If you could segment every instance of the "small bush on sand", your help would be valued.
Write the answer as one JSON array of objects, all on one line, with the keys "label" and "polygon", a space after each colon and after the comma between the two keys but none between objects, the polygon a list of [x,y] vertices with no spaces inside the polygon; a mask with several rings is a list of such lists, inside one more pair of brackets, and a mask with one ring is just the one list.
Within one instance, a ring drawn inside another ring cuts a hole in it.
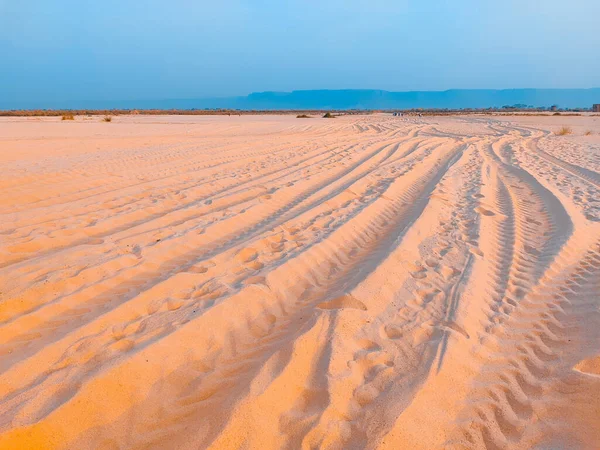
[{"label": "small bush on sand", "polygon": [[592,135],[592,131],[590,130],[586,131],[585,134],[584,132],[585,136],[589,136]]},{"label": "small bush on sand", "polygon": [[74,115],[72,114],[65,114],[67,115],[63,115],[62,118],[63,122],[65,120],[74,120]]},{"label": "small bush on sand", "polygon": [[323,117],[324,118],[334,118],[336,117],[329,112],[328,112],[324,114]]},{"label": "small bush on sand", "polygon": [[297,118],[310,118],[310,116],[305,114],[300,114],[302,115],[297,115]]},{"label": "small bush on sand", "polygon": [[556,112],[552,115],[555,116],[561,116],[561,113],[557,112]]},{"label": "small bush on sand", "polygon": [[105,116],[103,119],[104,122],[110,122],[112,121],[112,117],[110,116]]},{"label": "small bush on sand", "polygon": [[555,135],[560,136],[562,136],[572,134],[572,129],[569,127],[563,126],[562,128],[555,132]]}]

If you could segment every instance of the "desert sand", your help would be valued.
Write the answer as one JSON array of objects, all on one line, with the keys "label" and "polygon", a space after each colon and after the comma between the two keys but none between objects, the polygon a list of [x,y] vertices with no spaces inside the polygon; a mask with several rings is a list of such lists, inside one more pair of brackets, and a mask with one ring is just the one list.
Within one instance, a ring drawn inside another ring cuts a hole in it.
[{"label": "desert sand", "polygon": [[[0,118],[0,449],[411,449],[600,448],[600,117],[394,117],[384,114],[304,119],[287,116],[120,116],[105,124],[98,118]],[[568,125],[574,133],[561,137],[553,132]]]}]

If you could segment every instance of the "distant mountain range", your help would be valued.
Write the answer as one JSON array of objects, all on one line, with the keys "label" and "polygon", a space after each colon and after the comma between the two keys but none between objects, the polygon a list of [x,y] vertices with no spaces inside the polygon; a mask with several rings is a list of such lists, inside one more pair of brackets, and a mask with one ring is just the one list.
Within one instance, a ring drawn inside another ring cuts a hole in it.
[{"label": "distant mountain range", "polygon": [[593,89],[522,89],[500,90],[463,90],[392,92],[380,90],[307,90],[287,92],[270,92],[254,93],[247,96],[228,99],[208,99],[199,101],[205,107],[224,107],[244,109],[262,109],[266,110],[281,109],[401,109],[424,108],[443,108],[454,109],[499,107],[518,104],[539,107],[557,105],[562,108],[590,108],[593,103],[600,103],[600,88]]},{"label": "distant mountain range", "polygon": [[397,92],[365,89],[359,90],[303,90],[288,92],[262,92],[240,97],[218,98],[124,101],[90,101],[60,102],[20,105],[3,104],[0,98],[0,109],[59,109],[63,108],[82,109],[196,109],[215,108],[249,110],[297,110],[330,109],[342,110],[351,109],[402,109],[425,108],[446,108],[451,109],[500,107],[511,105],[524,105],[536,107],[549,107],[556,104],[561,108],[589,108],[595,103],[600,103],[600,87],[589,89],[513,89],[499,90],[483,89],[479,90],[455,89],[444,91],[419,91]]}]

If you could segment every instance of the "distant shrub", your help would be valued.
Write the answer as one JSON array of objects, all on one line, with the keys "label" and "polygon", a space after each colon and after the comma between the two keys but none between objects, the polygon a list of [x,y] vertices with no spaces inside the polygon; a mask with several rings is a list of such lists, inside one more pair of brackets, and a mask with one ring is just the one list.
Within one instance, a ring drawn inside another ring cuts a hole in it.
[{"label": "distant shrub", "polygon": [[112,117],[110,116],[105,116],[103,119],[104,122],[110,122],[112,121]]},{"label": "distant shrub", "polygon": [[555,116],[559,116],[562,114],[558,112],[555,112],[555,113],[551,115]]},{"label": "distant shrub", "polygon": [[569,127],[563,126],[562,128],[555,132],[555,135],[560,136],[568,135],[572,134],[572,129]]},{"label": "distant shrub", "polygon": [[62,119],[63,121],[66,120],[74,120],[74,115],[72,114],[64,114],[66,115],[62,115]]},{"label": "distant shrub", "polygon": [[324,114],[323,117],[324,118],[334,118],[336,117],[329,112],[328,112]]},{"label": "distant shrub", "polygon": [[297,115],[297,118],[312,118],[308,115],[304,114],[299,114],[301,115]]},{"label": "distant shrub", "polygon": [[589,136],[592,135],[592,131],[590,130],[586,131],[585,134],[584,132],[585,136]]}]

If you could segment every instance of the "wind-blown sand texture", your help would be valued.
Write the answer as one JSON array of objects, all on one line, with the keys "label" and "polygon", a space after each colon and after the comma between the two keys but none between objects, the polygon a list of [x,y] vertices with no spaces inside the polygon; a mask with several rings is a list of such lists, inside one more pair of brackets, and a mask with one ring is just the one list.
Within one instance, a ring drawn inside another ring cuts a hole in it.
[{"label": "wind-blown sand texture", "polygon": [[[244,448],[267,449],[600,448],[600,117],[412,118],[374,115],[307,119],[284,116],[218,117],[117,117],[109,124],[95,118],[0,119],[0,449]],[[557,136],[552,132],[564,125],[573,127],[573,135]]]}]

